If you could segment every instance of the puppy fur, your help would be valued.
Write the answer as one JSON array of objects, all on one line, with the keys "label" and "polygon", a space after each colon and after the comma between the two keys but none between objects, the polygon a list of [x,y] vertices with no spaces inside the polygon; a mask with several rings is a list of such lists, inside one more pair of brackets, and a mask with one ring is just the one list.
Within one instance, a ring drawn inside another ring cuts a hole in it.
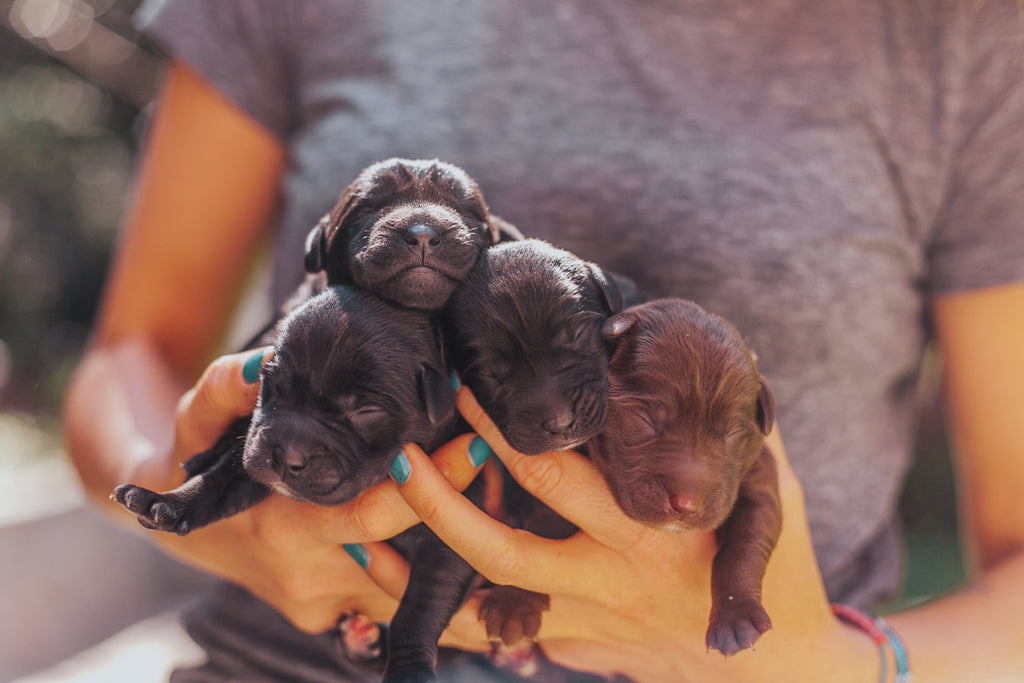
[{"label": "puppy fur", "polygon": [[506,439],[517,450],[530,454],[572,448],[585,442],[605,426],[608,385],[608,354],[600,331],[605,320],[622,307],[622,291],[614,279],[601,268],[542,241],[530,239],[498,245],[489,249],[453,296],[442,314],[445,343],[461,381],[468,386]]},{"label": "puppy fur", "polygon": [[[762,576],[782,526],[775,462],[763,443],[774,422],[774,397],[738,332],[726,321],[683,299],[660,299],[629,308],[604,320],[600,333],[613,353],[608,368],[609,386],[606,424],[583,448],[602,473],[622,510],[633,519],[664,529],[715,531],[720,545],[712,569],[712,607],[705,644],[729,656],[749,646],[772,625],[760,601]],[[546,595],[506,586],[494,589],[481,605],[480,614],[492,639],[501,639],[508,651],[521,652],[521,638],[535,638],[548,600]],[[541,505],[524,523],[525,528],[549,538],[565,537],[574,529]],[[505,658],[507,650],[496,649]]]},{"label": "puppy fur", "polygon": [[459,167],[436,160],[413,160],[392,158],[367,167],[347,188],[334,208],[307,236],[305,266],[310,273],[324,272],[328,284],[347,284],[371,291],[400,306],[438,311],[474,266],[481,252],[497,242],[523,238],[515,227],[490,212],[475,181]]},{"label": "puppy fur", "polygon": [[[214,448],[190,460],[191,478],[180,488],[161,495],[130,485],[118,487],[113,495],[148,528],[184,533],[251,506],[273,490],[289,497],[322,505],[343,504],[387,476],[389,466],[405,442],[414,441],[430,451],[467,429],[454,409],[454,394],[429,313],[397,308],[372,295],[349,287],[328,288],[296,308],[278,327],[274,357],[264,368],[258,405],[250,419],[239,420]],[[388,660],[384,681],[433,681],[438,637],[477,579],[473,569],[421,523],[390,541],[412,564],[409,586],[388,631]],[[482,502],[482,485],[474,484],[466,494]]]},{"label": "puppy fur", "polygon": [[772,624],[760,601],[762,576],[781,529],[781,511],[775,462],[763,442],[773,425],[775,413],[774,396],[738,332],[727,321],[684,299],[659,299],[625,311],[605,321],[603,336],[615,348],[610,365],[610,394],[607,427],[587,444],[588,453],[604,476],[621,508],[632,518],[665,529],[715,531],[720,545],[712,569],[712,607],[706,644],[728,656],[752,645]]}]

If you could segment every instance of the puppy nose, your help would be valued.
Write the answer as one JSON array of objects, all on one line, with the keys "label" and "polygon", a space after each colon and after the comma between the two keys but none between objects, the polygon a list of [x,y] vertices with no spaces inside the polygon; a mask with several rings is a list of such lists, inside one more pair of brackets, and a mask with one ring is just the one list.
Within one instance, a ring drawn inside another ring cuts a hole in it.
[{"label": "puppy nose", "polygon": [[275,446],[273,456],[280,470],[286,470],[293,474],[297,474],[305,468],[308,460],[305,454],[299,450],[291,447]]},{"label": "puppy nose", "polygon": [[566,433],[573,425],[575,421],[575,417],[572,411],[564,410],[558,414],[542,422],[541,425],[545,431],[553,435],[560,435]]},{"label": "puppy nose", "polygon": [[693,494],[682,494],[674,493],[669,496],[669,502],[672,508],[676,513],[683,514],[691,514],[699,512],[703,507],[704,501],[700,496]]},{"label": "puppy nose", "polygon": [[422,224],[418,224],[409,227],[405,230],[404,237],[406,243],[410,245],[428,246],[436,246],[440,241],[440,237],[436,229],[430,225]]}]

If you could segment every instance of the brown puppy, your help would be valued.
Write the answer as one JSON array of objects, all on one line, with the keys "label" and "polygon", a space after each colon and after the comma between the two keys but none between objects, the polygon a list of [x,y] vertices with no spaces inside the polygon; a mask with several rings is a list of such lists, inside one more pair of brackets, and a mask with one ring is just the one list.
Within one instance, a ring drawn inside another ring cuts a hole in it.
[{"label": "brown puppy", "polygon": [[607,427],[588,443],[588,453],[603,474],[620,506],[631,518],[669,529],[715,531],[720,545],[712,570],[712,607],[706,645],[729,655],[749,646],[772,625],[760,601],[761,579],[781,528],[781,512],[775,462],[763,443],[774,422],[774,397],[738,332],[726,321],[683,299],[660,299],[625,311],[605,322],[604,337],[616,347],[610,365],[610,395]]},{"label": "brown puppy", "polygon": [[[774,422],[775,403],[770,389],[756,368],[754,358],[735,329],[724,320],[683,299],[659,299],[626,310],[607,319],[601,333],[614,350],[609,366],[609,394],[606,427],[586,444],[586,450],[604,476],[623,512],[636,520],[665,529],[715,531],[720,545],[712,569],[712,607],[706,644],[728,656],[752,645],[772,624],[760,601],[762,576],[781,529],[781,512],[775,462],[763,443]],[[480,610],[490,633],[512,647],[522,636],[535,637],[548,597],[504,586],[492,592]]]},{"label": "brown puppy", "polygon": [[481,251],[498,242],[523,238],[511,224],[491,214],[475,181],[462,168],[436,160],[414,160],[393,158],[368,166],[344,191],[336,207],[307,235],[305,265],[310,274],[324,271],[328,285],[346,284],[369,290],[400,306],[429,310],[440,309],[476,263]]}]

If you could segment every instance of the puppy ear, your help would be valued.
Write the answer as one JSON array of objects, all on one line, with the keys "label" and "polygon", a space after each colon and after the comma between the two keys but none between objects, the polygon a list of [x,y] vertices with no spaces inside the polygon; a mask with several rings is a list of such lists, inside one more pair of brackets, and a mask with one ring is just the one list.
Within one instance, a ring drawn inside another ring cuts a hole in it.
[{"label": "puppy ear", "polygon": [[609,314],[615,314],[623,310],[623,298],[622,293],[615,279],[594,263],[588,263],[587,266],[590,272],[591,279],[597,287],[601,295],[602,302]]},{"label": "puppy ear", "polygon": [[602,338],[607,342],[618,342],[622,337],[630,332],[637,324],[639,317],[633,312],[628,310],[611,316],[604,322],[601,331]]},{"label": "puppy ear", "polygon": [[488,232],[492,245],[502,242],[519,241],[524,239],[523,235],[514,225],[498,216],[490,214],[487,224]]},{"label": "puppy ear", "polygon": [[419,389],[429,422],[433,425],[439,424],[450,418],[455,408],[455,395],[451,385],[450,378],[435,367],[423,364],[420,369],[419,382]]},{"label": "puppy ear", "polygon": [[756,418],[761,432],[765,435],[769,434],[775,421],[776,409],[774,395],[763,376],[759,376],[759,388],[757,402]]},{"label": "puppy ear", "polygon": [[321,218],[315,227],[308,233],[305,243],[305,258],[304,262],[306,271],[310,273],[315,273],[323,270],[326,260],[326,231],[330,223],[330,213]]}]

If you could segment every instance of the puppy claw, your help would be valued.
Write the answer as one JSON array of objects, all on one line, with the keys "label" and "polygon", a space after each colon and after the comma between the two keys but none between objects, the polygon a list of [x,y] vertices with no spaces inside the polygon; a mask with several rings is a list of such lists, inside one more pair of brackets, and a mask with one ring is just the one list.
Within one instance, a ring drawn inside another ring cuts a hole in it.
[{"label": "puppy claw", "polygon": [[728,608],[714,610],[705,640],[709,651],[715,649],[722,653],[727,659],[745,649],[751,648],[760,636],[772,628],[770,619],[758,600],[754,599],[730,604]]},{"label": "puppy claw", "polygon": [[182,519],[184,512],[176,501],[169,498],[164,494],[158,494],[138,486],[130,485],[121,485],[114,489],[111,497],[129,511],[135,514],[140,524],[146,529],[173,532],[183,536],[191,531],[191,525],[188,520]]}]

